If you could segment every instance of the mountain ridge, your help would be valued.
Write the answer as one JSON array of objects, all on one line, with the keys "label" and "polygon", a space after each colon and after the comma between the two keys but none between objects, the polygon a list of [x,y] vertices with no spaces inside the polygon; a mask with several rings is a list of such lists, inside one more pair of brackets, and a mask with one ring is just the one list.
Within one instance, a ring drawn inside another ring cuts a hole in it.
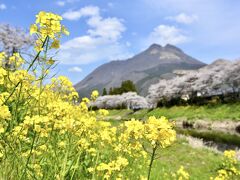
[{"label": "mountain ridge", "polygon": [[98,67],[87,76],[81,81],[75,85],[76,90],[79,92],[80,96],[89,96],[89,94],[92,90],[96,89],[101,92],[104,87],[108,89],[111,87],[115,87],[120,85],[122,81],[127,80],[132,80],[137,86],[140,95],[146,95],[149,86],[153,83],[156,83],[163,75],[163,78],[171,78],[171,76],[174,76],[173,71],[179,69],[197,69],[206,65],[206,64],[186,54],[179,48],[170,44],[163,46],[157,44],[153,44],[148,48],[132,57],[125,60],[118,60],[109,62],[102,65]]}]

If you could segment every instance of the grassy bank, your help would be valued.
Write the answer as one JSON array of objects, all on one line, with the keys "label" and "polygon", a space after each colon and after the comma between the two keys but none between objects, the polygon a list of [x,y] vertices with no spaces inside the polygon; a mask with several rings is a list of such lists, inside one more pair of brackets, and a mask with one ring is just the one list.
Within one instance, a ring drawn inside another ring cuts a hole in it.
[{"label": "grassy bank", "polygon": [[[152,174],[152,180],[159,179],[169,180],[173,179],[172,172],[176,172],[180,166],[184,166],[185,170],[190,174],[190,179],[195,180],[207,180],[211,177],[215,177],[218,169],[222,161],[223,156],[220,154],[210,150],[201,148],[193,148],[183,139],[178,139],[173,145],[165,149],[158,150],[159,157],[154,163]],[[240,104],[231,104],[227,105],[205,106],[183,106],[167,108],[158,108],[150,111],[145,109],[135,112],[128,110],[110,110],[110,113],[108,117],[113,126],[117,126],[123,122],[121,121],[127,120],[133,118],[140,119],[144,119],[148,117],[153,115],[158,117],[162,116],[166,116],[170,119],[186,119],[190,120],[205,119],[214,121],[215,120],[227,120],[227,119],[236,121],[240,119]],[[228,137],[223,137],[224,140],[229,141]],[[214,137],[215,138],[219,137],[217,133]],[[117,120],[114,119],[117,117]]]},{"label": "grassy bank", "polygon": [[[182,164],[184,166],[186,170],[190,175],[192,180],[207,180],[216,175],[216,171],[221,163],[222,158],[221,154],[218,154],[213,152],[206,149],[198,149],[192,148],[188,145],[186,141],[178,139],[176,143],[175,143],[171,146],[165,149],[163,149],[158,152],[160,156],[160,158],[156,160],[154,165],[153,172],[153,176],[152,174],[153,179],[168,179],[172,179],[171,174],[171,172],[176,172]],[[162,176],[165,174],[164,178]]]},{"label": "grassy bank", "polygon": [[180,119],[195,120],[199,119],[210,120],[214,121],[215,120],[229,120],[240,121],[240,103],[235,103],[237,104],[225,104],[206,106],[208,105],[202,106],[175,106],[168,108],[165,107],[161,108],[157,108],[150,111],[145,109],[135,112],[128,110],[110,110],[110,116],[114,117],[119,116],[123,117],[120,119],[129,119],[134,118],[139,119],[143,119],[150,116],[157,116],[155,117],[165,116],[170,119],[174,119],[175,120]]},{"label": "grassy bank", "polygon": [[[222,163],[223,157],[220,153],[203,148],[194,148],[190,146],[186,140],[178,138],[176,142],[172,145],[164,149],[158,150],[158,156],[160,157],[155,160],[153,167],[151,179],[155,180],[159,179],[170,180],[174,179],[172,175],[173,172],[177,172],[180,166],[184,166],[185,170],[190,174],[190,179],[195,180],[208,180],[212,177],[216,177],[216,173]],[[144,117],[145,118],[152,115],[160,116],[162,115],[166,116],[168,115],[161,112],[166,112],[171,115],[171,112],[166,111],[177,110],[175,106],[171,108],[156,109],[152,111],[144,110],[139,111],[134,113],[133,111],[127,110],[111,110],[110,112],[109,119],[113,126],[119,126],[124,120],[129,119],[133,117],[138,118]],[[114,120],[114,117],[122,117],[122,120]],[[179,107],[178,111],[180,111],[187,108],[185,107]],[[170,116],[173,118],[186,117],[184,116]],[[188,111],[190,109],[195,109],[192,107],[188,107]],[[215,107],[220,109],[224,107]],[[224,137],[226,141],[230,140]],[[201,114],[207,114],[205,112]],[[224,118],[227,116],[221,116]],[[213,137],[217,138],[217,134],[216,136]],[[207,108],[207,107],[201,109]],[[214,112],[214,110],[211,111]]]},{"label": "grassy bank", "polygon": [[[221,163],[222,159],[222,155],[213,151],[207,149],[199,148],[193,148],[189,145],[185,139],[181,138],[177,138],[176,142],[170,146],[164,149],[158,149],[157,154],[158,158],[154,162],[152,173],[152,180],[164,179],[165,180],[173,180],[172,173],[177,171],[180,166],[184,166],[185,170],[190,174],[191,180],[208,180],[212,177],[215,177],[218,168]],[[123,121],[109,120],[113,126],[119,126]],[[126,111],[123,110],[117,114],[126,115]],[[114,110],[114,115],[116,112]]]}]

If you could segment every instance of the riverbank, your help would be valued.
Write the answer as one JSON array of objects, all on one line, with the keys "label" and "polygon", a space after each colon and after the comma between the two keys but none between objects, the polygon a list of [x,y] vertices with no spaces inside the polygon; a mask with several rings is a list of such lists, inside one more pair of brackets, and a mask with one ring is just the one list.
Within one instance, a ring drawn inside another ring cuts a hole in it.
[{"label": "riverbank", "polygon": [[169,147],[158,151],[159,157],[155,162],[153,169],[153,175],[154,179],[163,179],[170,180],[174,178],[171,176],[172,172],[176,172],[180,166],[184,166],[185,170],[191,175],[191,179],[196,180],[208,180],[212,177],[216,177],[216,172],[220,165],[223,158],[220,153],[209,148],[204,147],[200,146],[193,146],[189,144],[187,139],[183,137],[179,137],[175,143]]},{"label": "riverbank", "polygon": [[[240,157],[239,149],[240,143],[240,135],[236,130],[236,128],[240,122],[235,120],[210,120],[206,118],[205,120],[189,120],[185,117],[181,117],[175,119],[176,125],[176,130],[178,134],[176,142],[171,146],[158,151],[159,157],[156,161],[153,168],[153,177],[157,179],[161,178],[168,179],[172,179],[171,172],[176,171],[182,164],[192,177],[192,178],[197,180],[202,179],[209,179],[216,176],[216,173],[223,158],[222,154],[224,150],[232,149],[237,151],[238,160]],[[157,117],[164,115],[167,117],[166,114],[160,114],[161,109],[148,110],[144,109],[136,112],[124,109],[126,110],[109,110],[110,114],[105,119],[111,122],[113,126],[118,126],[124,121],[129,120],[132,118],[146,120],[149,116],[158,114]],[[217,132],[212,129],[222,130]],[[172,111],[172,108],[168,109]]]},{"label": "riverbank", "polygon": [[214,121],[229,121],[240,122],[240,103],[236,103],[232,104],[221,104],[215,105],[193,106],[178,106],[168,107],[170,108],[165,107],[153,109],[143,109],[136,112],[134,112],[131,110],[121,109],[123,110],[110,110],[110,115],[108,116],[114,116],[114,118],[118,116],[121,116],[121,118],[128,119],[134,118],[139,119],[145,119],[145,118],[150,116],[154,116],[158,117],[163,116],[167,117],[168,119],[177,120],[182,120],[195,121],[199,120]]}]

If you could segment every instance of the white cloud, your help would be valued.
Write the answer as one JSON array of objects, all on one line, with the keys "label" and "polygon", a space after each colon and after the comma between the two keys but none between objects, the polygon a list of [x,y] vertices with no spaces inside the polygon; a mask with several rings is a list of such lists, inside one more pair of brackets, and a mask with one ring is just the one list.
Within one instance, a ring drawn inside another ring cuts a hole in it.
[{"label": "white cloud", "polygon": [[114,7],[114,4],[111,2],[110,2],[106,5],[110,8]]},{"label": "white cloud", "polygon": [[68,69],[69,72],[82,72],[82,69],[80,67],[76,66],[73,67]]},{"label": "white cloud", "polygon": [[196,15],[188,15],[184,13],[181,13],[175,16],[166,17],[166,19],[175,21],[179,23],[186,24],[191,24],[196,21],[198,20],[198,16]]},{"label": "white cloud", "polygon": [[62,45],[61,50],[59,53],[59,58],[62,64],[89,64],[93,62],[101,61],[106,60],[113,60],[124,59],[133,55],[127,52],[127,47],[116,41],[110,41],[102,37],[92,37],[88,35],[83,36],[79,37],[70,40]]},{"label": "white cloud", "polygon": [[190,38],[183,34],[182,30],[174,26],[162,25],[160,25],[156,27],[150,35],[147,41],[148,44],[154,43],[158,43],[162,45],[168,44],[172,44],[175,45],[183,43],[189,41]]},{"label": "white cloud", "polygon": [[121,38],[122,34],[126,29],[123,24],[123,20],[113,17],[103,18],[99,13],[99,8],[95,6],[88,6],[83,8],[78,11],[78,15],[70,19],[78,19],[82,17],[88,17],[86,22],[89,27],[85,35],[78,37],[72,39],[66,42],[61,46],[61,50],[59,53],[59,57],[60,61],[64,64],[87,64],[98,61],[123,59],[132,55],[127,52],[127,46],[119,42]]},{"label": "white cloud", "polygon": [[80,9],[75,11],[71,10],[66,12],[63,14],[62,13],[63,18],[67,19],[68,20],[78,20],[82,17],[91,16],[98,16],[99,14],[99,8],[95,6],[88,6],[84,7]]},{"label": "white cloud", "polygon": [[100,37],[114,41],[118,40],[121,36],[122,32],[124,32],[126,28],[125,27],[122,23],[122,20],[114,17],[113,18],[109,18],[103,19],[103,18],[99,16],[95,16],[95,17],[90,18],[87,23],[93,29],[88,30],[89,35],[93,37]]},{"label": "white cloud", "polygon": [[132,44],[128,41],[126,43],[127,48],[128,46],[129,48]]},{"label": "white cloud", "polygon": [[74,3],[80,1],[78,0],[60,0],[56,2],[57,5],[62,7],[66,5],[68,3]]},{"label": "white cloud", "polygon": [[7,7],[5,4],[0,4],[0,10],[4,10],[8,8]]},{"label": "white cloud", "polygon": [[55,3],[59,6],[65,6],[66,2],[64,1],[58,1]]}]

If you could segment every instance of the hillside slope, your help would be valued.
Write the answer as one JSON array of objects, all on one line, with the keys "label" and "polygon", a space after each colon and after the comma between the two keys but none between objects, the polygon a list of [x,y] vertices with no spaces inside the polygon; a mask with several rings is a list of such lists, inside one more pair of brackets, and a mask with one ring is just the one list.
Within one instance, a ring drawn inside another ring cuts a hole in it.
[{"label": "hillside slope", "polygon": [[180,49],[172,45],[161,46],[157,44],[152,44],[149,48],[142,52],[131,58],[126,60],[112,61],[108,63],[104,64],[97,68],[85,78],[80,82],[75,85],[75,87],[81,96],[88,96],[93,89],[97,89],[101,92],[104,87],[108,89],[111,87],[115,87],[120,85],[122,81],[127,80],[131,80],[137,85],[138,91],[141,95],[146,95],[148,89],[151,84],[158,82],[160,78],[168,79],[173,77],[175,75],[171,72],[174,70],[183,69],[197,69],[201,67],[205,66],[205,64],[194,58],[193,58],[186,54]]}]

